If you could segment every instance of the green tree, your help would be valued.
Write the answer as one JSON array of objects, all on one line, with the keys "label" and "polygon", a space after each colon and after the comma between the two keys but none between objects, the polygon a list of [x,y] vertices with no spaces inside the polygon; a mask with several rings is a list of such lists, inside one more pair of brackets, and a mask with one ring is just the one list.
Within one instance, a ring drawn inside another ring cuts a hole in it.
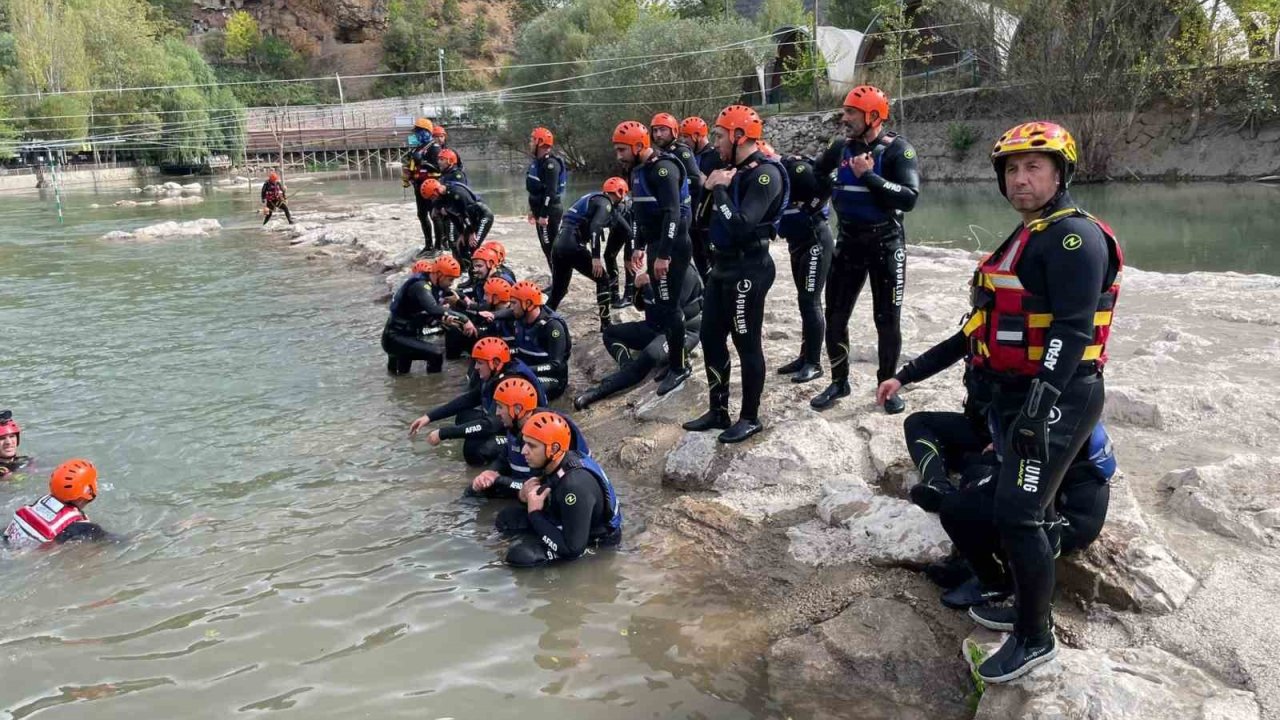
[{"label": "green tree", "polygon": [[225,52],[229,58],[240,59],[245,59],[256,50],[262,40],[261,30],[256,19],[246,11],[238,10],[229,17],[226,24]]},{"label": "green tree", "polygon": [[810,27],[812,22],[812,13],[805,11],[802,0],[765,0],[757,19],[757,24],[765,33],[789,26]]},{"label": "green tree", "polygon": [[826,24],[841,28],[866,31],[876,16],[876,0],[829,0],[823,4],[823,14],[822,21]]}]

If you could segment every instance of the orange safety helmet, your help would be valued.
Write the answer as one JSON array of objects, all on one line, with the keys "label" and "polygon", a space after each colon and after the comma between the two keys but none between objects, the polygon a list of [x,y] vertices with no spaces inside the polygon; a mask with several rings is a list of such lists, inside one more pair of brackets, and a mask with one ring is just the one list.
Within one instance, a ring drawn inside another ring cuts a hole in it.
[{"label": "orange safety helmet", "polygon": [[626,144],[636,151],[636,146],[640,146],[640,149],[650,149],[650,138],[648,130],[643,124],[637,121],[625,121],[616,126],[612,136],[612,142],[616,144]]},{"label": "orange safety helmet", "polygon": [[522,377],[510,377],[501,381],[495,389],[493,398],[494,402],[507,408],[513,420],[519,420],[532,413],[538,407],[538,397],[536,389],[530,381]]},{"label": "orange safety helmet", "polygon": [[544,302],[542,291],[540,287],[534,282],[527,280],[523,280],[514,284],[512,288],[512,298],[516,301],[526,310],[542,306]]},{"label": "orange safety helmet", "polygon": [[461,276],[461,267],[458,261],[454,257],[447,255],[435,258],[433,272],[448,277],[457,278]]},{"label": "orange safety helmet", "polygon": [[96,497],[98,488],[98,471],[90,461],[82,459],[73,459],[60,464],[50,475],[50,495],[61,502],[66,503],[81,500],[93,501]]},{"label": "orange safety helmet", "polygon": [[427,178],[420,184],[419,192],[423,198],[431,200],[437,199],[445,194],[446,188],[437,178]]},{"label": "orange safety helmet", "polygon": [[499,241],[493,240],[486,240],[482,245],[482,247],[492,247],[498,254],[499,260],[499,264],[505,262],[506,254],[506,249],[504,244]]},{"label": "orange safety helmet", "polygon": [[884,122],[888,120],[890,115],[890,105],[888,97],[884,92],[874,86],[866,85],[854,87],[846,96],[842,106],[862,111],[864,115],[864,119],[869,127],[873,122],[871,113],[877,113],[879,121]]},{"label": "orange safety helmet", "polygon": [[668,113],[658,113],[651,118],[650,127],[651,132],[653,128],[660,127],[664,127],[669,129],[673,136],[679,136],[680,124],[677,118]]},{"label": "orange safety helmet", "polygon": [[415,119],[414,126],[416,128],[425,130],[429,132],[433,131],[434,126],[431,120],[425,117],[420,117]]},{"label": "orange safety helmet", "polygon": [[689,136],[695,138],[706,137],[709,132],[708,124],[700,117],[696,116],[692,116],[684,119],[680,125],[680,134]]},{"label": "orange safety helmet", "polygon": [[431,131],[433,138],[441,139],[445,139],[447,136],[447,132],[444,126],[436,124]]},{"label": "orange safety helmet", "polygon": [[554,136],[551,131],[543,127],[538,127],[533,129],[530,136],[536,147],[546,146],[549,147],[554,147]]},{"label": "orange safety helmet", "polygon": [[734,140],[735,145],[742,145],[748,140],[759,141],[763,135],[763,123],[757,112],[750,107],[742,105],[732,105],[723,109],[719,114],[715,122],[716,127],[725,129],[732,139],[736,131],[742,131],[743,137]]},{"label": "orange safety helmet", "polygon": [[446,148],[440,151],[438,158],[441,168],[444,169],[457,165],[459,161],[458,156],[455,151]]},{"label": "orange safety helmet", "polygon": [[502,277],[498,276],[493,276],[486,280],[483,288],[486,299],[492,304],[511,301],[512,297],[512,284]]},{"label": "orange safety helmet", "polygon": [[268,181],[273,182],[278,182],[280,178],[276,172],[272,171],[267,176]]},{"label": "orange safety helmet", "polygon": [[522,436],[526,439],[533,439],[543,444],[546,448],[549,462],[554,462],[558,460],[570,449],[572,437],[570,427],[563,417],[553,412],[547,411],[535,413],[525,424],[522,431]]},{"label": "orange safety helmet", "polygon": [[433,259],[420,259],[415,262],[410,271],[415,274],[428,274],[435,271],[435,263]]},{"label": "orange safety helmet", "polygon": [[497,337],[483,337],[472,346],[471,356],[473,360],[487,364],[495,372],[511,361],[511,356],[509,347],[505,341]]},{"label": "orange safety helmet", "polygon": [[1060,173],[1060,189],[1068,187],[1073,177],[1078,161],[1078,152],[1075,140],[1067,129],[1055,123],[1044,121],[1034,121],[1018,125],[1006,131],[994,145],[991,158],[1001,193],[1007,196],[1003,168],[1008,157],[1017,154],[1037,152],[1051,155],[1058,165]]},{"label": "orange safety helmet", "polygon": [[625,195],[629,192],[629,187],[625,179],[621,177],[615,176],[605,180],[602,187],[603,192],[612,194]]},{"label": "orange safety helmet", "polygon": [[487,246],[481,246],[472,253],[473,266],[476,261],[481,261],[487,264],[490,270],[499,263],[498,253],[494,248]]},{"label": "orange safety helmet", "polygon": [[764,140],[760,140],[758,143],[758,149],[767,157],[774,159],[779,159],[780,157],[771,144]]}]

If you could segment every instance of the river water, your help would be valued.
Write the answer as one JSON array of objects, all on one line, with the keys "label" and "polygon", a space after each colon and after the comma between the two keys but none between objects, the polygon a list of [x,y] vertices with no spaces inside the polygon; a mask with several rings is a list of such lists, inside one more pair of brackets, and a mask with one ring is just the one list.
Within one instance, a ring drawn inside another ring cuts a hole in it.
[{"label": "river water", "polygon": [[[407,440],[407,422],[459,384],[456,376],[387,378],[378,339],[386,308],[371,301],[382,289],[380,278],[309,261],[257,227],[255,194],[211,192],[206,204],[176,208],[88,208],[132,196],[118,188],[68,193],[60,225],[51,195],[0,196],[0,407],[12,407],[24,428],[23,450],[37,455],[40,472],[0,488],[0,513],[42,494],[48,469],[69,456],[89,457],[101,468],[103,491],[89,513],[124,542],[0,556],[0,707],[12,718],[221,718],[269,711],[282,717],[751,718],[781,715],[767,696],[757,619],[749,605],[653,565],[633,547],[538,572],[511,572],[499,563],[504,543],[490,531],[495,506],[458,498],[466,472],[456,451]],[[1272,237],[1280,212],[1272,187],[1207,186],[1086,188],[1080,197],[1117,227],[1134,265],[1159,271],[1226,270],[1280,273]],[[988,189],[953,186],[932,189],[909,223],[916,240],[989,248],[1012,222]],[[293,186],[293,205],[301,209],[340,199],[394,201],[402,197],[397,182],[326,181]],[[101,234],[167,219],[219,218],[228,229],[206,238],[136,242],[102,242]],[[489,175],[474,182],[498,213],[521,212],[518,179]],[[623,486],[623,503],[657,502],[661,490]]]}]

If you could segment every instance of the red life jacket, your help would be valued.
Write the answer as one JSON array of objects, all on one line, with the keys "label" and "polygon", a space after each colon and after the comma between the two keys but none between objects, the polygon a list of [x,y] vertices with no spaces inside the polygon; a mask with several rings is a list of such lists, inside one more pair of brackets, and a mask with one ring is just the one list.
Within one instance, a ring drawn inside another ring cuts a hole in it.
[{"label": "red life jacket", "polygon": [[266,188],[265,198],[266,202],[273,204],[278,203],[283,200],[284,194],[282,186],[278,184],[271,184]]},{"label": "red life jacket", "polygon": [[71,505],[64,504],[51,496],[47,495],[34,503],[20,508],[15,513],[14,518],[5,531],[4,538],[11,546],[38,545],[51,542],[68,527],[76,522],[88,520],[85,514],[79,509]]},{"label": "red life jacket", "polygon": [[1017,235],[983,260],[973,278],[971,292],[972,310],[963,330],[969,341],[970,362],[972,366],[992,373],[1028,377],[1037,375],[1044,359],[1046,334],[1053,319],[1047,299],[1027,291],[1018,278],[1017,269],[1023,253],[1035,234],[1068,217],[1085,217],[1103,230],[1111,256],[1117,267],[1116,276],[1109,288],[1100,294],[1094,319],[1094,340],[1086,348],[1081,362],[1092,362],[1100,370],[1107,361],[1106,347],[1120,286],[1124,258],[1111,227],[1078,208],[1067,208],[1025,225]]}]

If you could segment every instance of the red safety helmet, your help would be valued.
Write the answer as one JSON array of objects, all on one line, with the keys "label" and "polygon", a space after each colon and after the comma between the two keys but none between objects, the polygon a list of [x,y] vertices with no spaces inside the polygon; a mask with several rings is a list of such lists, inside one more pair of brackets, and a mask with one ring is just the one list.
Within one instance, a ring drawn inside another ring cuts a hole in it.
[{"label": "red safety helmet", "polygon": [[522,431],[523,438],[536,440],[545,446],[549,462],[556,462],[570,449],[572,437],[571,429],[565,419],[556,413],[548,411],[535,413],[525,424]]},{"label": "red safety helmet", "polygon": [[503,303],[508,302],[512,300],[512,284],[502,277],[498,276],[494,276],[488,278],[485,282],[483,290],[486,298],[490,304]]},{"label": "red safety helmet", "polygon": [[554,147],[554,136],[551,131],[543,127],[537,127],[532,130],[530,137],[536,147],[546,146],[549,147]]},{"label": "red safety helmet", "polygon": [[624,121],[617,126],[613,132],[612,142],[616,144],[624,144],[630,146],[634,152],[650,148],[650,138],[648,130],[643,124],[637,121]]},{"label": "red safety helmet", "polygon": [[92,501],[96,498],[98,487],[97,483],[98,475],[96,468],[89,460],[73,459],[60,464],[52,473],[50,479],[50,495],[61,502],[68,503],[80,500]]},{"label": "red safety helmet", "polygon": [[276,172],[269,172],[267,177],[268,181],[273,182],[278,182],[280,178]]},{"label": "red safety helmet", "polygon": [[722,109],[715,122],[715,126],[724,129],[729,133],[729,137],[733,139],[736,131],[741,131],[743,134],[741,138],[734,139],[734,145],[744,144],[748,140],[760,140],[763,136],[763,123],[757,112],[748,106],[740,105],[732,105]]},{"label": "red safety helmet", "polygon": [[432,200],[437,199],[444,195],[446,188],[437,178],[427,178],[420,184],[419,192],[424,199]]},{"label": "red safety helmet", "polygon": [[447,136],[447,132],[444,126],[436,124],[431,131],[432,137],[439,139],[445,139]]},{"label": "red safety helmet", "polygon": [[533,308],[542,306],[544,302],[543,294],[541,288],[534,282],[527,280],[523,280],[514,284],[512,291],[512,298],[519,303],[524,310],[529,310]]},{"label": "red safety helmet", "polygon": [[10,435],[15,435],[19,444],[20,444],[21,429],[18,423],[12,417],[11,413],[5,410],[6,418],[0,421],[0,437],[6,437]]},{"label": "red safety helmet", "polygon": [[888,96],[878,88],[868,85],[863,85],[853,88],[846,96],[842,106],[862,111],[866,125],[870,126],[874,123],[871,113],[876,113],[880,122],[884,122],[889,119],[890,107]]},{"label": "red safety helmet", "polygon": [[501,381],[495,389],[493,398],[494,402],[507,408],[513,420],[519,420],[532,413],[538,407],[538,398],[536,389],[530,381],[522,377],[510,377]]},{"label": "red safety helmet", "polygon": [[694,138],[705,138],[709,133],[709,129],[707,124],[701,117],[695,116],[685,118],[681,123],[680,128],[680,134]]}]

